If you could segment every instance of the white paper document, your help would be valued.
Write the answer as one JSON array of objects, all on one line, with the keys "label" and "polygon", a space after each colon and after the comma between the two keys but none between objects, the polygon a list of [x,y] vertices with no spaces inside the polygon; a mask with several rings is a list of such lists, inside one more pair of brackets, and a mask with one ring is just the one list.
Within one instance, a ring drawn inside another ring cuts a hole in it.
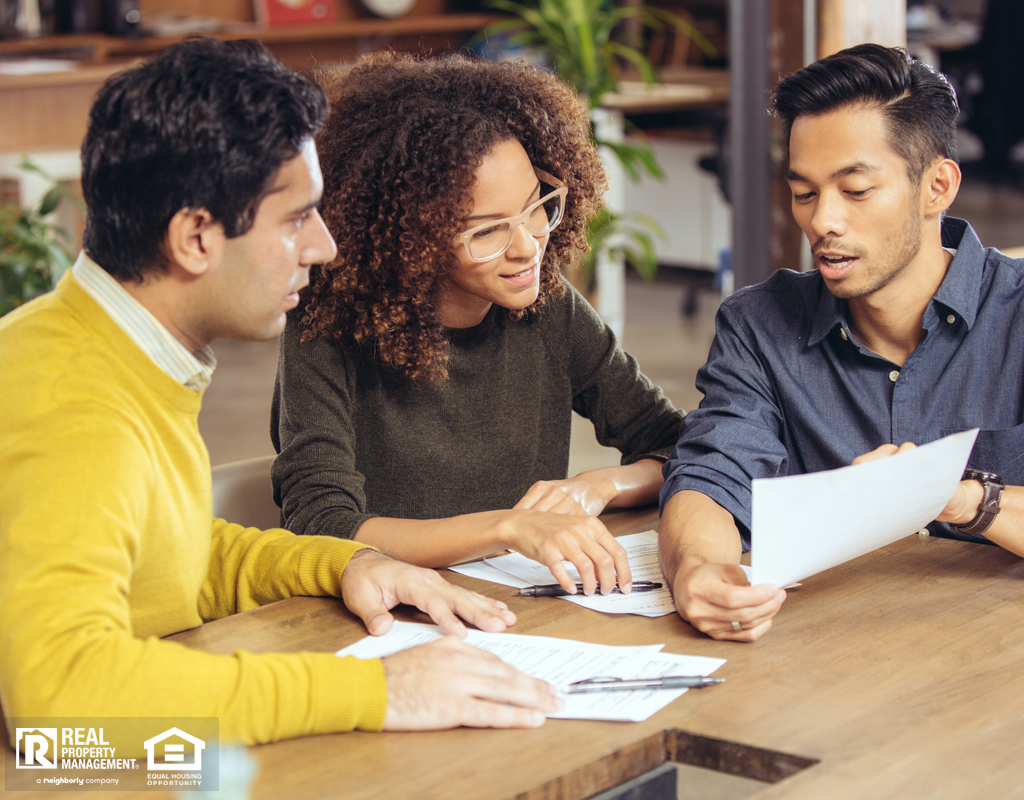
[{"label": "white paper document", "polygon": [[[647,592],[616,593],[602,596],[598,592],[588,597],[581,594],[560,598],[584,607],[610,614],[634,614],[653,617],[674,613],[675,609],[669,589],[660,567],[657,544],[657,532],[653,530],[616,538],[626,551],[633,581],[649,581],[663,584],[662,588]],[[527,586],[553,584],[557,582],[550,570],[545,566],[520,554],[502,556],[485,559],[486,564],[525,582]],[[580,575],[572,564],[563,562],[571,579],[580,583]],[[493,578],[487,578],[484,573],[477,573],[474,577],[504,582]],[[452,568],[462,572],[461,568]]]},{"label": "white paper document", "polygon": [[[553,718],[622,721],[643,721],[688,690],[652,690],[564,694],[570,683],[595,677],[648,678],[672,675],[709,675],[725,663],[724,659],[661,653],[662,644],[619,647],[554,638],[506,633],[489,633],[470,629],[466,642],[496,655],[508,664],[533,677],[547,681],[561,691],[566,704],[564,711],[549,716]],[[339,651],[336,655],[362,658],[382,658],[408,648],[441,638],[443,632],[438,626],[396,621],[388,633],[379,637],[369,636]]]},{"label": "white paper document", "polygon": [[862,555],[916,532],[935,519],[952,496],[966,466],[978,431],[974,429],[958,433],[894,456],[853,466],[804,475],[754,480],[752,490],[752,584],[771,583],[782,587]]},{"label": "white paper document", "polygon": [[529,581],[518,578],[493,566],[481,560],[448,567],[449,570],[474,578],[517,588],[525,588],[532,585]]}]

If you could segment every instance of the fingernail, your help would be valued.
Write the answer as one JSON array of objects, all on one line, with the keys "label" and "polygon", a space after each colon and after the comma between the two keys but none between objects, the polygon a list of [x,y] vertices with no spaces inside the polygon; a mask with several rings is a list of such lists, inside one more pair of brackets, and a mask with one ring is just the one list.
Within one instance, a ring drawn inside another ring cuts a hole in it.
[{"label": "fingernail", "polygon": [[538,711],[532,711],[531,716],[530,723],[538,727],[544,724],[546,717],[542,712]]}]

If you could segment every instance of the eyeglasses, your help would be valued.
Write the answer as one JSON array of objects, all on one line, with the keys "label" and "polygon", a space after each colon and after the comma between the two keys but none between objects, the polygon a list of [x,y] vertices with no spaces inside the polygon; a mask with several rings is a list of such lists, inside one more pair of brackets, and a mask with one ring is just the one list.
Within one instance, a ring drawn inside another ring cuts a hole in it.
[{"label": "eyeglasses", "polygon": [[456,242],[463,244],[470,259],[476,262],[485,262],[501,256],[511,245],[518,225],[523,224],[532,236],[541,237],[553,230],[562,221],[568,189],[562,181],[535,167],[535,172],[542,185],[542,192],[545,187],[554,189],[529,206],[519,216],[490,221],[465,231],[456,238]]}]

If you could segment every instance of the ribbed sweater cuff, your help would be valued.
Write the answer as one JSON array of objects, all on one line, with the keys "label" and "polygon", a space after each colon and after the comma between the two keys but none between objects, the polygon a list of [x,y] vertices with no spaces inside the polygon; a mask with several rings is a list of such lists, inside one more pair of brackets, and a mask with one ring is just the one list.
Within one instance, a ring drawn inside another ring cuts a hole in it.
[{"label": "ribbed sweater cuff", "polygon": [[315,712],[313,733],[333,733],[352,730],[379,731],[383,729],[387,695],[385,677],[381,659],[361,659],[323,654],[325,662],[318,671],[319,677],[314,687],[312,700]]},{"label": "ribbed sweater cuff", "polygon": [[340,597],[342,575],[352,556],[361,549],[378,550],[370,545],[332,537],[317,536],[309,537],[306,541],[314,545],[304,549],[299,567],[300,575],[303,585],[308,587],[308,581],[311,577],[316,591],[310,594],[327,595]]}]

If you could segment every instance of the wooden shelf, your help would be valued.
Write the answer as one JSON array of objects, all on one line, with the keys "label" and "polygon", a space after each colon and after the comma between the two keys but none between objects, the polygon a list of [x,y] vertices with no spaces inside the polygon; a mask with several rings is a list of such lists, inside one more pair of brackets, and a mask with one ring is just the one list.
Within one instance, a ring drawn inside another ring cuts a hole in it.
[{"label": "wooden shelf", "polygon": [[[0,76],[0,152],[20,152],[79,148],[93,94],[108,76],[136,60],[150,58],[160,50],[181,40],[182,36],[122,38],[96,34],[87,34],[0,41],[0,59],[48,57],[74,60],[81,65],[77,70],[24,76]],[[425,51],[444,52],[459,49],[469,37],[500,18],[490,13],[412,15],[398,19],[352,19],[324,25],[263,28],[256,25],[232,25],[230,29],[208,35],[221,39],[255,38],[264,42],[270,51],[288,67],[297,71],[309,71],[334,63],[354,61],[360,54],[385,48],[415,52]]]},{"label": "wooden shelf", "polygon": [[[403,50],[450,50],[459,48],[466,38],[499,19],[498,15],[483,13],[416,15],[391,20],[371,18],[339,21],[331,24],[266,28],[253,24],[235,24],[224,30],[206,35],[223,40],[245,38],[259,39],[291,69],[305,69],[316,63],[353,59],[362,53],[387,47]],[[114,37],[101,34],[78,34],[0,41],[0,59],[27,57],[69,58],[87,64],[108,64],[150,57],[164,48],[181,40],[183,36]]]}]

